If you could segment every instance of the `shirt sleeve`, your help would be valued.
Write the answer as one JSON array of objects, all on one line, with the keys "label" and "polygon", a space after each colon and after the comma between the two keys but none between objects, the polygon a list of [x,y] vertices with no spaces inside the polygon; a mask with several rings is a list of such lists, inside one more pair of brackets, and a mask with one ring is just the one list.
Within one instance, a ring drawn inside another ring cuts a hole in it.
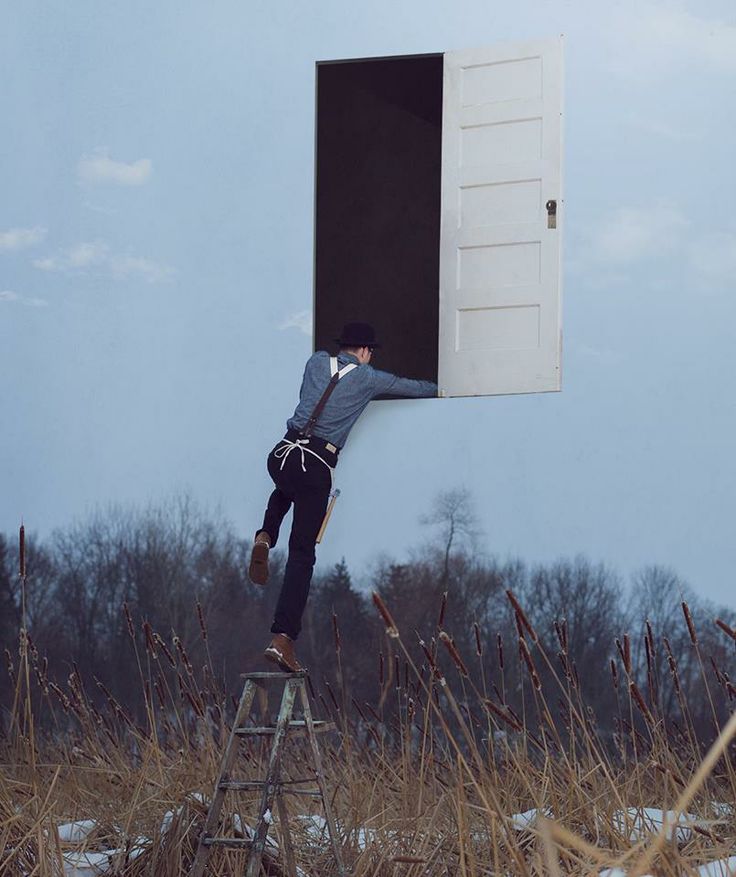
[{"label": "shirt sleeve", "polygon": [[383,395],[389,395],[413,398],[421,398],[436,397],[438,392],[438,385],[432,382],[405,378],[371,368],[371,374],[373,386],[372,397]]}]

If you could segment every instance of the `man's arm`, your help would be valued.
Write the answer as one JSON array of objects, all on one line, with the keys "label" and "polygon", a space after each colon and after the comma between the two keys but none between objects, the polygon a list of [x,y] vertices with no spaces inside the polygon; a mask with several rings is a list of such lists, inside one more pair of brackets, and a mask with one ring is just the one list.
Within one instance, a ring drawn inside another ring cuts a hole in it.
[{"label": "man's arm", "polygon": [[438,392],[437,384],[427,381],[410,379],[397,376],[390,373],[371,368],[373,383],[373,397],[381,395],[389,395],[414,398],[436,397]]}]

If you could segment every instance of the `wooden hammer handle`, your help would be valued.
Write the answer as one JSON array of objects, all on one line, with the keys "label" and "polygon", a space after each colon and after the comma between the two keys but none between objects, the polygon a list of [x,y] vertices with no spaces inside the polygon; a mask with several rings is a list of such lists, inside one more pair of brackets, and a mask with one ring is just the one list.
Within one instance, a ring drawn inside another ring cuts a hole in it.
[{"label": "wooden hammer handle", "polygon": [[316,539],[316,544],[320,543],[322,539],[334,507],[339,492],[335,492],[331,497],[323,520]]}]

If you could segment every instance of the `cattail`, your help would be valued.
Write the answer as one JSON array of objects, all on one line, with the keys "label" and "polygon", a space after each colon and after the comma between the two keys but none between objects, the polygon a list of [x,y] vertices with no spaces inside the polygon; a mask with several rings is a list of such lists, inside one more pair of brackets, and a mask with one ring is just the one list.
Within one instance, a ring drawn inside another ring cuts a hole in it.
[{"label": "cattail", "polygon": [[639,709],[647,722],[653,725],[654,721],[651,713],[638,687],[635,682],[631,681],[630,684],[630,692]]},{"label": "cattail", "polygon": [[731,682],[727,680],[726,683],[726,688],[729,696],[729,700],[736,698],[736,688]]},{"label": "cattail", "polygon": [[529,650],[525,640],[523,638],[519,640],[519,645],[520,653],[526,665],[534,686],[537,690],[541,690],[541,684]]},{"label": "cattail", "polygon": [[176,660],[163,639],[158,633],[153,633],[156,645],[163,651],[172,667],[176,667]]},{"label": "cattail", "polygon": [[503,639],[501,633],[497,633],[497,648],[499,664],[501,671],[504,667]]},{"label": "cattail", "polygon": [[474,630],[476,647],[476,653],[478,657],[482,657],[483,653],[482,644],[480,634],[480,629],[478,623],[474,622],[473,626]]},{"label": "cattail", "polygon": [[614,660],[610,658],[610,667],[614,689],[618,690],[618,675],[616,665]]},{"label": "cattail", "polygon": [[384,683],[384,656],[382,652],[379,652],[379,682],[382,687]]},{"label": "cattail", "polygon": [[204,717],[204,712],[202,707],[200,703],[192,695],[189,690],[185,690],[185,694],[195,713],[200,717]]},{"label": "cattail", "polygon": [[335,649],[337,653],[341,653],[341,643],[338,625],[338,621],[337,614],[333,611],[332,617],[333,635],[335,645]]},{"label": "cattail", "polygon": [[520,733],[523,729],[522,725],[507,711],[496,705],[489,699],[484,699],[483,702],[487,709],[497,717],[510,726],[514,730]]},{"label": "cattail", "polygon": [[645,623],[646,627],[646,633],[645,637],[649,640],[649,647],[652,657],[656,657],[655,639],[654,639],[652,626],[648,618]]},{"label": "cattail", "polygon": [[644,639],[645,645],[645,652],[648,670],[650,673],[652,669],[652,658],[650,648],[649,640],[646,635]]},{"label": "cattail", "polygon": [[681,605],[688,629],[692,645],[697,645],[698,642],[692,618],[688,604],[684,601],[682,601]]},{"label": "cattail", "polygon": [[449,654],[462,676],[466,677],[469,675],[466,667],[457,649],[455,644],[450,637],[444,630],[439,633],[439,640],[443,643]]},{"label": "cattail", "polygon": [[681,689],[677,664],[676,660],[672,652],[668,638],[664,637],[663,639],[669,667],[675,689],[678,695],[681,693]]},{"label": "cattail", "polygon": [[129,635],[132,640],[135,640],[135,632],[132,619],[127,602],[128,601],[123,601],[123,609],[125,616],[127,624],[128,630]]},{"label": "cattail", "polygon": [[446,590],[442,595],[439,615],[437,623],[437,628],[442,629],[444,622],[447,604],[448,593]]},{"label": "cattail", "polygon": [[372,594],[372,599],[382,618],[386,627],[386,631],[387,635],[393,638],[398,638],[399,634],[398,629],[389,611],[378,592],[374,591]]},{"label": "cattail", "polygon": [[571,676],[573,687],[579,689],[580,685],[579,677],[577,669],[576,662],[572,660],[571,669]]},{"label": "cattail", "polygon": [[178,652],[185,667],[187,673],[191,678],[193,675],[193,669],[185,649],[178,635],[173,636],[173,642]]},{"label": "cattail", "polygon": [[631,674],[630,645],[628,635],[624,635],[623,639],[623,643],[617,638],[615,641],[616,646],[624,666],[625,672],[629,675]]},{"label": "cattail", "polygon": [[196,606],[200,628],[203,641],[207,642],[208,634],[206,624],[201,604],[197,599]]},{"label": "cattail", "polygon": [[506,589],[506,594],[519,620],[523,626],[528,632],[534,643],[538,642],[537,634],[529,621],[523,609],[519,603],[516,597],[510,589]]},{"label": "cattail", "polygon": [[733,628],[719,618],[713,622],[729,637],[736,642],[736,629]]},{"label": "cattail", "polygon": [[394,668],[395,686],[397,690],[401,689],[400,661],[398,655],[394,655]]},{"label": "cattail", "polygon": [[336,710],[339,714],[340,708],[331,686],[330,686],[329,682],[325,678],[324,684]]},{"label": "cattail", "polygon": [[161,709],[163,710],[165,707],[165,698],[162,685],[159,676],[154,680],[154,688],[158,697]]},{"label": "cattail", "polygon": [[407,691],[409,690],[409,665],[408,661],[405,661],[404,666],[404,686]]},{"label": "cattail", "polygon": [[423,640],[419,639],[419,644],[423,651],[427,660],[427,662],[433,673],[436,678],[443,680],[444,676],[435,661],[432,653],[428,648]]},{"label": "cattail", "polygon": [[153,632],[151,626],[147,620],[144,620],[142,624],[147,651],[149,651],[154,659],[158,658]]},{"label": "cattail", "polygon": [[351,697],[351,701],[354,706],[359,714],[362,720],[368,725],[368,720],[365,715],[363,711],[358,703],[355,698]]},{"label": "cattail", "polygon": [[25,538],[25,529],[22,523],[19,530],[19,574],[22,579],[26,576]]},{"label": "cattail", "polygon": [[565,651],[564,641],[563,639],[562,630],[557,620],[554,620],[553,624],[555,631],[560,647],[563,652]]},{"label": "cattail", "polygon": [[718,683],[723,686],[725,682],[725,680],[716,664],[714,659],[712,655],[709,658],[714,674]]}]

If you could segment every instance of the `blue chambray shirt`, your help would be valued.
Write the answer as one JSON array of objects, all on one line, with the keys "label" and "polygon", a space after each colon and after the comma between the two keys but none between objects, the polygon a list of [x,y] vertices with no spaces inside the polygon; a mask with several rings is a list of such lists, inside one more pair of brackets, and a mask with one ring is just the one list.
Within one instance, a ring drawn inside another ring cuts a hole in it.
[{"label": "blue chambray shirt", "polygon": [[[340,379],[327,402],[313,431],[314,435],[342,448],[352,427],[369,402],[377,396],[385,394],[409,398],[436,397],[439,389],[433,382],[403,378],[387,372],[377,370],[367,364],[360,364],[353,354],[342,352],[337,356],[339,368],[351,362],[358,366]],[[317,351],[307,360],[300,392],[300,399],[294,414],[287,422],[287,428],[297,430],[303,429],[330,381],[330,354],[325,351]]]}]

